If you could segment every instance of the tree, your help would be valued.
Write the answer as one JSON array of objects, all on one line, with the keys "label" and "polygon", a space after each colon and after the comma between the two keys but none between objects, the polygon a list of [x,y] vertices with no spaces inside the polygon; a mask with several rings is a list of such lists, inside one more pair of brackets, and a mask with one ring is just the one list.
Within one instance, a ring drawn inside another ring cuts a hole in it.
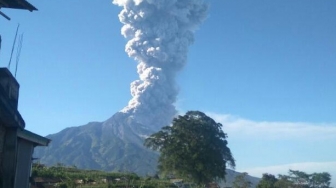
[{"label": "tree", "polygon": [[330,184],[331,178],[330,174],[326,172],[318,173],[308,174],[304,172],[296,170],[289,170],[288,175],[281,175],[277,178],[270,174],[263,174],[263,176],[257,187],[258,188],[311,188],[330,188]]},{"label": "tree", "polygon": [[250,188],[252,185],[252,183],[247,179],[248,173],[244,172],[236,176],[234,181],[233,182],[233,188]]},{"label": "tree", "polygon": [[318,173],[308,174],[304,172],[296,170],[289,170],[289,178],[293,184],[293,187],[302,188],[330,188],[330,182],[331,178],[330,174],[326,172]]},{"label": "tree", "polygon": [[144,145],[147,147],[161,152],[158,163],[159,171],[164,174],[172,174],[194,183],[198,185],[204,185],[217,179],[225,179],[226,169],[227,165],[235,168],[235,161],[227,144],[227,135],[223,132],[221,123],[216,123],[213,119],[198,111],[189,111],[183,116],[179,116],[172,121],[172,126],[165,126],[158,132],[153,134],[145,140]]},{"label": "tree", "polygon": [[294,185],[295,187],[300,188],[309,188],[310,186],[309,187],[310,180],[310,176],[306,173],[301,171],[295,170],[289,170],[289,177],[291,181]]},{"label": "tree", "polygon": [[257,188],[275,188],[275,184],[278,180],[274,175],[270,174],[264,173],[262,177],[262,178],[257,186]]},{"label": "tree", "polygon": [[275,188],[285,188],[294,187],[292,182],[290,181],[290,177],[286,175],[279,175],[279,177],[277,181],[274,185],[275,185]]},{"label": "tree", "polygon": [[310,175],[310,183],[313,188],[329,188],[330,186],[331,176],[330,174],[326,172],[321,172],[323,173],[314,173]]}]

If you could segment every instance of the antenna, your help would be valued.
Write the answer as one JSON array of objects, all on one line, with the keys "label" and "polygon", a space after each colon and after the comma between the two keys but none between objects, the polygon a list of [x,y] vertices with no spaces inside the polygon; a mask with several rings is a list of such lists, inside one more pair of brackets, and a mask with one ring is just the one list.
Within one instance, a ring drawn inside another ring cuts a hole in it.
[{"label": "antenna", "polygon": [[11,62],[14,49],[15,45],[18,32],[19,28],[20,25],[18,24],[15,36],[12,48],[11,53],[11,54],[8,66],[7,68],[10,69]]},{"label": "antenna", "polygon": [[23,32],[19,37],[18,45],[17,50],[16,59],[16,63],[15,73],[14,75],[16,79],[17,70],[18,68],[18,64],[20,59],[21,50],[22,48],[23,38]]}]

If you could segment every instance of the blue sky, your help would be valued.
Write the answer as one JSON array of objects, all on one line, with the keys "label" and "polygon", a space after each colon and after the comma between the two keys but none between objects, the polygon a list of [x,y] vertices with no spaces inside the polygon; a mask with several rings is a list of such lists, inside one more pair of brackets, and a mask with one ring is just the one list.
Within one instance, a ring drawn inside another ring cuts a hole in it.
[{"label": "blue sky", "polygon": [[[209,0],[210,7],[209,16],[205,22],[196,32],[194,45],[190,47],[188,63],[177,77],[180,93],[176,105],[181,113],[190,110],[200,110],[212,115],[216,120],[222,122],[229,137],[229,145],[237,161],[237,170],[245,171],[258,176],[263,172],[286,173],[289,167],[309,172],[329,171],[336,180],[336,115],[336,11],[336,1],[295,0],[249,1]],[[1,9],[11,17],[11,21],[0,18],[2,41],[2,50],[0,54],[0,66],[7,66],[17,24],[20,23],[20,33],[24,32],[24,38],[17,78],[21,86],[20,93],[19,109],[26,122],[27,129],[42,135],[55,133],[67,127],[83,125],[91,121],[104,121],[128,104],[130,97],[129,84],[138,77],[136,73],[136,62],[129,58],[124,51],[126,41],[120,34],[121,25],[117,16],[121,9],[108,1],[91,1],[85,0],[63,1],[52,1],[30,0],[40,11],[34,12]],[[11,65],[16,64],[14,58]]]}]

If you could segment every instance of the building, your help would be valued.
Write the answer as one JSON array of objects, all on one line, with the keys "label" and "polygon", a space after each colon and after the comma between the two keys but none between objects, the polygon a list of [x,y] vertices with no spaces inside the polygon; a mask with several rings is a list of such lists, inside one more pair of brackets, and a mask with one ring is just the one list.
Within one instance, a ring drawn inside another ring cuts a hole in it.
[{"label": "building", "polygon": [[[25,123],[21,115],[18,111],[19,88],[19,84],[7,68],[0,68],[0,188],[27,188],[31,186],[29,182],[31,173],[33,151],[36,146],[48,146],[50,140],[46,138],[31,132],[25,129]],[[0,0],[0,9],[4,8],[19,9],[33,11],[38,9],[25,0]],[[0,11],[0,15],[9,20],[11,19],[7,15]],[[0,37],[0,51],[1,49],[1,35]]]},{"label": "building", "polygon": [[0,187],[7,188],[29,188],[29,180],[31,172],[32,158],[34,147],[39,146],[47,146],[51,140],[33,133],[24,129],[26,124],[17,109],[18,105],[19,91],[19,84],[7,68],[0,68]]}]

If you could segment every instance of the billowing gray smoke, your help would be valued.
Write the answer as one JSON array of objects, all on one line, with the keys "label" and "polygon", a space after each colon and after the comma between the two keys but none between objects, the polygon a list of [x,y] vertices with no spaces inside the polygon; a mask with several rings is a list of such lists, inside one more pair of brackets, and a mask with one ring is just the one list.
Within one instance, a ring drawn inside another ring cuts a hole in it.
[{"label": "billowing gray smoke", "polygon": [[122,35],[128,39],[125,50],[129,56],[134,58],[138,63],[137,70],[140,79],[131,83],[131,93],[133,97],[122,111],[126,113],[136,121],[142,124],[155,129],[159,128],[170,123],[172,119],[176,114],[176,110],[174,106],[177,97],[178,91],[175,81],[176,73],[185,65],[187,58],[188,47],[193,43],[194,37],[193,33],[206,17],[208,7],[203,0],[113,0],[113,3],[124,8],[119,15],[119,19],[124,25],[121,30]]},{"label": "billowing gray smoke", "polygon": [[135,81],[131,84],[131,93],[133,97],[125,108],[120,112],[116,113],[110,118],[103,122],[92,122],[82,126],[68,128],[58,133],[48,136],[52,141],[47,148],[41,148],[34,151],[34,156],[40,158],[40,162],[49,166],[60,162],[66,165],[75,165],[80,168],[87,169],[99,169],[107,171],[115,171],[132,172],[142,175],[152,175],[157,172],[158,153],[150,150],[143,145],[143,138],[158,130],[163,126],[168,125],[176,114],[176,110],[174,106],[177,97],[178,91],[175,81],[175,77],[178,71],[186,64],[188,47],[193,43],[193,33],[198,26],[206,18],[207,6],[203,0],[114,0],[113,3],[124,7],[119,16],[123,24],[122,33],[128,40],[126,47],[126,51],[130,57],[134,58],[138,63],[137,69],[140,79]]}]

